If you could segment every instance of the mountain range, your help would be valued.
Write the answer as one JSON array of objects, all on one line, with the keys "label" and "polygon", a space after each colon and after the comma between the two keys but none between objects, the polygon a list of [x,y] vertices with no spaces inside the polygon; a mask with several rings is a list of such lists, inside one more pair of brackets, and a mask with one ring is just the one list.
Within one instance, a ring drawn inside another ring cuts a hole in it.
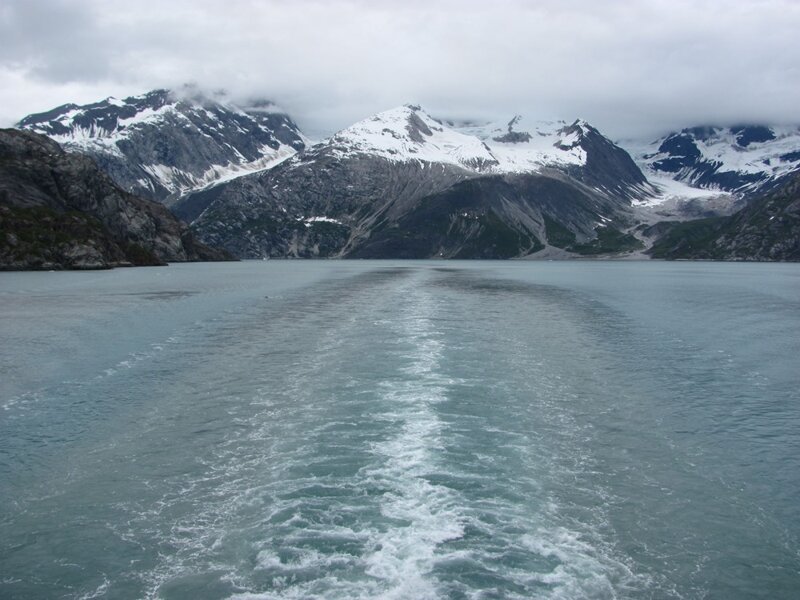
[{"label": "mountain range", "polygon": [[18,127],[46,134],[72,152],[89,155],[125,190],[161,202],[189,224],[203,243],[220,246],[240,257],[486,258],[642,255],[642,251],[666,258],[792,259],[784,252],[693,253],[673,240],[687,230],[685,221],[715,222],[715,230],[729,242],[740,234],[716,227],[781,193],[800,167],[800,130],[796,127],[737,126],[688,128],[651,141],[631,140],[615,143],[584,120],[541,122],[518,116],[499,123],[460,122],[435,118],[418,105],[405,105],[369,117],[317,143],[311,143],[287,114],[265,99],[237,105],[219,95],[207,96],[188,88],[178,92],[160,90],[122,100],[109,99],[86,106],[68,105],[21,120]]}]

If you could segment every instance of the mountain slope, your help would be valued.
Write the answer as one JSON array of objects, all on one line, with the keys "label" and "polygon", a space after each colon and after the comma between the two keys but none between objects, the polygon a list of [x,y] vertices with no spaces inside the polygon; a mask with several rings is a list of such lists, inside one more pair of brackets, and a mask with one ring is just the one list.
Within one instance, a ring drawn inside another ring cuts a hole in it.
[{"label": "mountain slope", "polygon": [[121,100],[113,98],[83,106],[68,104],[44,113],[31,115],[21,120],[16,127],[46,135],[60,143],[65,149],[90,155],[122,187],[132,193],[167,203],[185,192],[231,176],[264,168],[283,160],[305,147],[305,140],[293,121],[269,102],[259,101],[243,108],[218,98],[211,98],[188,88],[179,92],[159,90]]},{"label": "mountain slope", "polygon": [[[395,248],[400,255],[405,251],[396,246],[377,245],[367,240],[381,231],[416,227],[427,203],[441,203],[457,212],[460,202],[523,237],[513,256],[533,251],[544,241],[544,214],[580,243],[597,238],[597,227],[631,225],[631,199],[650,192],[647,182],[628,155],[584,122],[557,125],[545,137],[511,130],[500,136],[439,122],[417,106],[408,105],[378,114],[345,129],[269,171],[247,176],[184,197],[174,206],[178,214],[192,220],[195,229],[206,242],[222,245],[239,256],[361,256],[370,255],[391,256],[379,248]],[[542,210],[545,204],[564,205],[562,210]],[[435,244],[426,246],[427,255],[439,255]],[[492,181],[471,187],[467,182],[486,178]],[[549,185],[531,185],[532,180]],[[452,249],[462,242],[452,241]]]},{"label": "mountain slope", "polygon": [[101,268],[127,264],[144,265],[174,261],[227,259],[227,254],[206,247],[195,240],[193,234],[162,205],[136,197],[123,191],[86,156],[66,153],[54,142],[46,137],[26,131],[0,130],[0,268]]},{"label": "mountain slope", "polygon": [[[639,249],[639,241],[618,231],[629,224],[627,212],[612,204],[598,205],[598,197],[579,184],[566,178],[533,174],[493,175],[468,179],[422,199],[396,220],[383,219],[377,222],[366,238],[348,252],[348,256],[356,258],[472,258],[495,259],[524,257],[544,249],[547,245],[577,254],[603,254]],[[627,245],[610,244],[607,235],[624,238]]]},{"label": "mountain slope", "polygon": [[784,177],[781,185],[753,200],[747,207],[728,218],[707,219],[669,226],[650,251],[653,257],[660,258],[775,261],[800,261],[800,174]]},{"label": "mountain slope", "polygon": [[632,200],[653,195],[655,191],[627,152],[612,142],[586,121],[579,119],[570,124],[564,121],[528,121],[518,115],[505,124],[492,123],[484,125],[454,125],[461,132],[475,136],[483,142],[498,163],[492,172],[503,173],[540,173],[544,170],[560,170],[577,180],[603,193]]}]

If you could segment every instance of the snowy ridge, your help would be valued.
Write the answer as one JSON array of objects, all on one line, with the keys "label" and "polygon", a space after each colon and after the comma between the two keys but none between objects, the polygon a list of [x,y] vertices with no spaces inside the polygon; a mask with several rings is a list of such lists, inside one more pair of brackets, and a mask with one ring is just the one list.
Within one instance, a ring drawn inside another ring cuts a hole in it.
[{"label": "snowy ridge", "polygon": [[[156,123],[169,113],[181,114],[176,112],[175,105],[167,105],[157,108],[146,108],[127,118],[117,118],[115,124],[109,129],[104,128],[93,121],[88,127],[75,122],[77,118],[87,115],[85,110],[72,111],[56,120],[70,131],[68,133],[52,134],[51,138],[62,144],[72,143],[78,145],[85,142],[96,141],[103,141],[110,144],[126,137],[130,130],[143,123]],[[114,98],[108,98],[107,102],[114,106],[122,106]]]},{"label": "snowy ridge", "polygon": [[370,118],[361,121],[335,134],[327,143],[333,150],[334,155],[341,157],[353,153],[358,153],[379,156],[392,161],[408,161],[413,160],[454,165],[473,170],[483,170],[497,162],[489,150],[479,139],[459,132],[444,126],[418,107],[406,105],[382,112]]},{"label": "snowy ridge", "polygon": [[698,190],[744,193],[755,191],[775,180],[800,168],[800,128],[785,126],[741,126],[737,127],[698,127],[685,129],[650,142],[632,141],[623,142],[648,178],[657,183],[665,183],[667,179],[685,183]]},{"label": "snowy ridge", "polygon": [[195,189],[274,166],[305,147],[307,142],[290,118],[269,101],[259,100],[248,107],[237,106],[221,95],[205,96],[191,86],[178,91],[158,90],[121,100],[111,97],[99,102],[82,106],[71,104],[25,118],[16,126],[47,135],[69,150],[91,155],[127,190],[164,201]]},{"label": "snowy ridge", "polygon": [[[74,109],[60,116],[52,122],[48,122],[25,127],[39,133],[43,133],[69,150],[93,153],[106,153],[120,157],[124,156],[119,148],[118,143],[129,138],[130,134],[145,124],[156,125],[170,114],[178,118],[185,118],[176,110],[174,105],[167,105],[157,108],[147,108],[127,118],[115,118],[110,126],[105,126],[84,109]],[[127,106],[111,96],[106,101],[110,106]],[[89,124],[82,123],[81,118],[89,118]]]},{"label": "snowy ridge", "polygon": [[406,105],[376,114],[337,133],[322,145],[331,148],[335,156],[342,157],[353,153],[377,156],[393,161],[416,161],[454,165],[478,173],[525,173],[538,172],[547,167],[580,166],[586,164],[586,152],[581,146],[583,131],[589,125],[579,120],[569,126],[566,122],[535,122],[527,129],[519,129],[528,125],[516,117],[506,125],[493,124],[460,126],[435,119],[417,105]]},{"label": "snowy ridge", "polygon": [[44,134],[61,144],[75,147],[88,146],[94,149],[104,146],[111,148],[120,139],[127,137],[130,129],[135,129],[138,124],[158,122],[168,113],[174,113],[177,100],[167,90],[157,90],[146,94],[131,97],[121,100],[111,97],[99,102],[83,106],[71,104],[62,106],[45,113],[30,115],[19,122],[18,127]]},{"label": "snowy ridge", "polygon": [[580,145],[584,130],[589,126],[585,121],[579,120],[570,125],[565,121],[527,121],[520,116],[516,116],[507,123],[492,123],[477,125],[470,124],[458,127],[459,131],[478,138],[489,148],[498,162],[498,171],[508,173],[535,172],[545,167],[577,165],[581,166],[586,164],[586,152]]}]

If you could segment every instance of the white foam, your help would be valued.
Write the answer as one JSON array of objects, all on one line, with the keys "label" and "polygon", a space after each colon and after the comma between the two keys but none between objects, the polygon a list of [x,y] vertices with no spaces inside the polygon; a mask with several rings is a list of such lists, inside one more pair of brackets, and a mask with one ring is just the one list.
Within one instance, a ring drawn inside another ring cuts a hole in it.
[{"label": "white foam", "polygon": [[109,579],[105,575],[103,578],[103,582],[94,590],[78,597],[79,600],[91,600],[97,598],[105,598],[111,583]]},{"label": "white foam", "polygon": [[[317,336],[305,357],[294,362],[283,355],[288,372],[264,378],[257,370],[251,373],[262,384],[245,397],[220,397],[233,417],[226,439],[201,458],[201,471],[176,475],[156,501],[134,508],[130,531],[170,548],[144,576],[148,597],[157,598],[164,583],[201,571],[215,570],[237,590],[250,590],[230,597],[242,600],[305,598],[337,599],[479,597],[619,597],[635,587],[613,547],[613,538],[601,508],[586,521],[572,519],[544,501],[537,491],[542,478],[580,481],[582,457],[576,457],[575,423],[557,402],[530,404],[553,429],[566,432],[562,443],[537,445],[538,434],[482,415],[460,413],[454,386],[471,385],[473,379],[458,380],[450,370],[453,348],[440,320],[451,308],[416,277],[392,292],[390,314],[380,301],[372,311],[362,306],[347,316],[318,327],[330,314],[309,315],[306,326]],[[353,359],[351,343],[357,343],[366,328],[375,328],[387,341],[378,371],[348,373],[338,381],[337,366]],[[554,373],[529,378],[537,386],[565,386],[551,396],[563,398],[569,386]],[[469,432],[487,434],[488,445],[469,445],[454,459],[453,451]],[[344,473],[318,468],[341,457],[362,468]],[[479,589],[465,569],[497,579],[492,588]],[[520,368],[543,370],[543,364],[530,359],[520,347]],[[511,470],[501,462],[509,458],[524,468]],[[437,483],[442,475],[458,485]],[[281,348],[279,337],[270,343]]]},{"label": "white foam", "polygon": [[5,401],[2,405],[3,410],[8,411],[15,407],[23,407],[29,404],[39,402],[43,396],[43,391],[30,391],[12,397]]},{"label": "white foam", "polygon": [[379,598],[437,598],[437,584],[428,576],[434,565],[437,547],[444,542],[464,536],[464,517],[459,511],[456,493],[447,487],[430,483],[424,476],[436,470],[436,452],[441,449],[441,434],[442,424],[433,407],[446,399],[446,385],[448,381],[440,372],[440,361],[443,347],[429,317],[432,310],[430,298],[420,293],[397,324],[398,341],[413,348],[405,357],[407,364],[401,369],[410,379],[385,387],[383,401],[396,409],[385,418],[400,421],[402,425],[398,435],[373,447],[373,451],[379,458],[380,467],[368,470],[364,473],[392,491],[383,495],[381,513],[391,520],[406,524],[388,529],[372,540],[374,550],[366,557],[367,573],[383,581],[386,586]]}]

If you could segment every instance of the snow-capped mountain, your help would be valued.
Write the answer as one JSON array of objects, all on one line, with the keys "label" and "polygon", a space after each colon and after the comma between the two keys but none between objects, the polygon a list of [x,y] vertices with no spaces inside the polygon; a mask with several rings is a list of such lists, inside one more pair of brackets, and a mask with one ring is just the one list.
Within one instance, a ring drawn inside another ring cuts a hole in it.
[{"label": "snow-capped mountain", "polygon": [[563,121],[529,121],[518,114],[507,123],[492,123],[480,126],[463,124],[459,129],[482,140],[498,160],[498,173],[543,173],[553,169],[560,170],[603,194],[613,197],[623,197],[630,200],[645,198],[656,193],[627,152],[602,134],[585,120],[578,119],[570,123]]},{"label": "snow-capped mountain", "polygon": [[[615,247],[625,235],[620,230],[632,224],[631,200],[654,193],[629,155],[584,121],[548,124],[522,129],[519,117],[502,126],[457,125],[435,119],[418,106],[407,105],[374,115],[341,131],[270,170],[239,178],[186,196],[174,207],[179,215],[192,222],[204,239],[223,245],[240,256],[397,256],[504,257],[526,255],[549,246],[582,248],[588,253],[601,252],[608,247],[596,241],[601,237]],[[599,237],[598,228],[614,233]]]},{"label": "snow-capped mountain", "polygon": [[190,87],[177,91],[159,90],[121,100],[110,98],[87,106],[67,105],[23,119],[17,126],[45,134],[72,151],[88,154],[125,189],[166,203],[177,215],[191,223],[207,243],[224,246],[239,256],[509,257],[533,254],[544,248],[547,255],[616,253],[655,240],[665,229],[658,223],[733,214],[755,197],[781,185],[800,168],[800,128],[755,126],[689,128],[649,142],[625,141],[617,145],[586,121],[533,121],[520,116],[494,123],[457,122],[434,118],[418,105],[404,105],[369,117],[312,146],[289,117],[264,100],[236,106],[221,95],[207,96]]},{"label": "snow-capped mountain", "polygon": [[662,183],[668,188],[671,181],[677,181],[699,189],[745,195],[766,189],[786,175],[800,168],[800,127],[760,126],[750,125],[731,127],[693,127],[669,134],[651,142],[642,143],[633,141],[624,143],[649,179],[657,184]]},{"label": "snow-capped mountain", "polygon": [[397,162],[413,160],[459,166],[472,171],[487,173],[525,173],[538,172],[547,167],[572,165],[581,166],[586,164],[587,154],[581,143],[584,130],[591,128],[586,122],[578,120],[570,126],[565,121],[532,123],[529,133],[519,115],[506,124],[489,123],[480,125],[435,119],[418,105],[404,105],[375,115],[340,131],[326,142],[338,157],[356,153],[378,156]]},{"label": "snow-capped mountain", "polygon": [[44,113],[31,115],[18,122],[17,127],[45,134],[68,150],[90,155],[123,189],[168,203],[184,193],[224,179],[271,166],[303,149],[307,143],[294,122],[271,103],[261,100],[242,107],[227,101],[223,96],[209,97],[188,86],[181,91],[159,90],[119,100],[111,97],[99,102],[82,106],[68,104]]},{"label": "snow-capped mountain", "polygon": [[475,172],[489,171],[498,166],[498,162],[488,147],[477,138],[444,126],[416,105],[406,105],[379,113],[342,130],[323,143],[330,149],[330,155],[342,158],[356,154],[378,157],[395,162],[415,161],[456,166]]},{"label": "snow-capped mountain", "polygon": [[[570,124],[565,121],[526,121],[520,116],[516,116],[506,123],[464,124],[435,119],[417,105],[405,105],[378,114],[344,129],[325,142],[334,156],[344,157],[355,154],[378,156],[394,162],[419,161],[425,163],[456,166],[477,174],[532,174],[557,169],[579,178],[583,177],[598,190],[633,197],[643,197],[654,193],[630,157],[586,121],[579,119]],[[614,181],[604,177],[604,171],[613,171]]]}]

